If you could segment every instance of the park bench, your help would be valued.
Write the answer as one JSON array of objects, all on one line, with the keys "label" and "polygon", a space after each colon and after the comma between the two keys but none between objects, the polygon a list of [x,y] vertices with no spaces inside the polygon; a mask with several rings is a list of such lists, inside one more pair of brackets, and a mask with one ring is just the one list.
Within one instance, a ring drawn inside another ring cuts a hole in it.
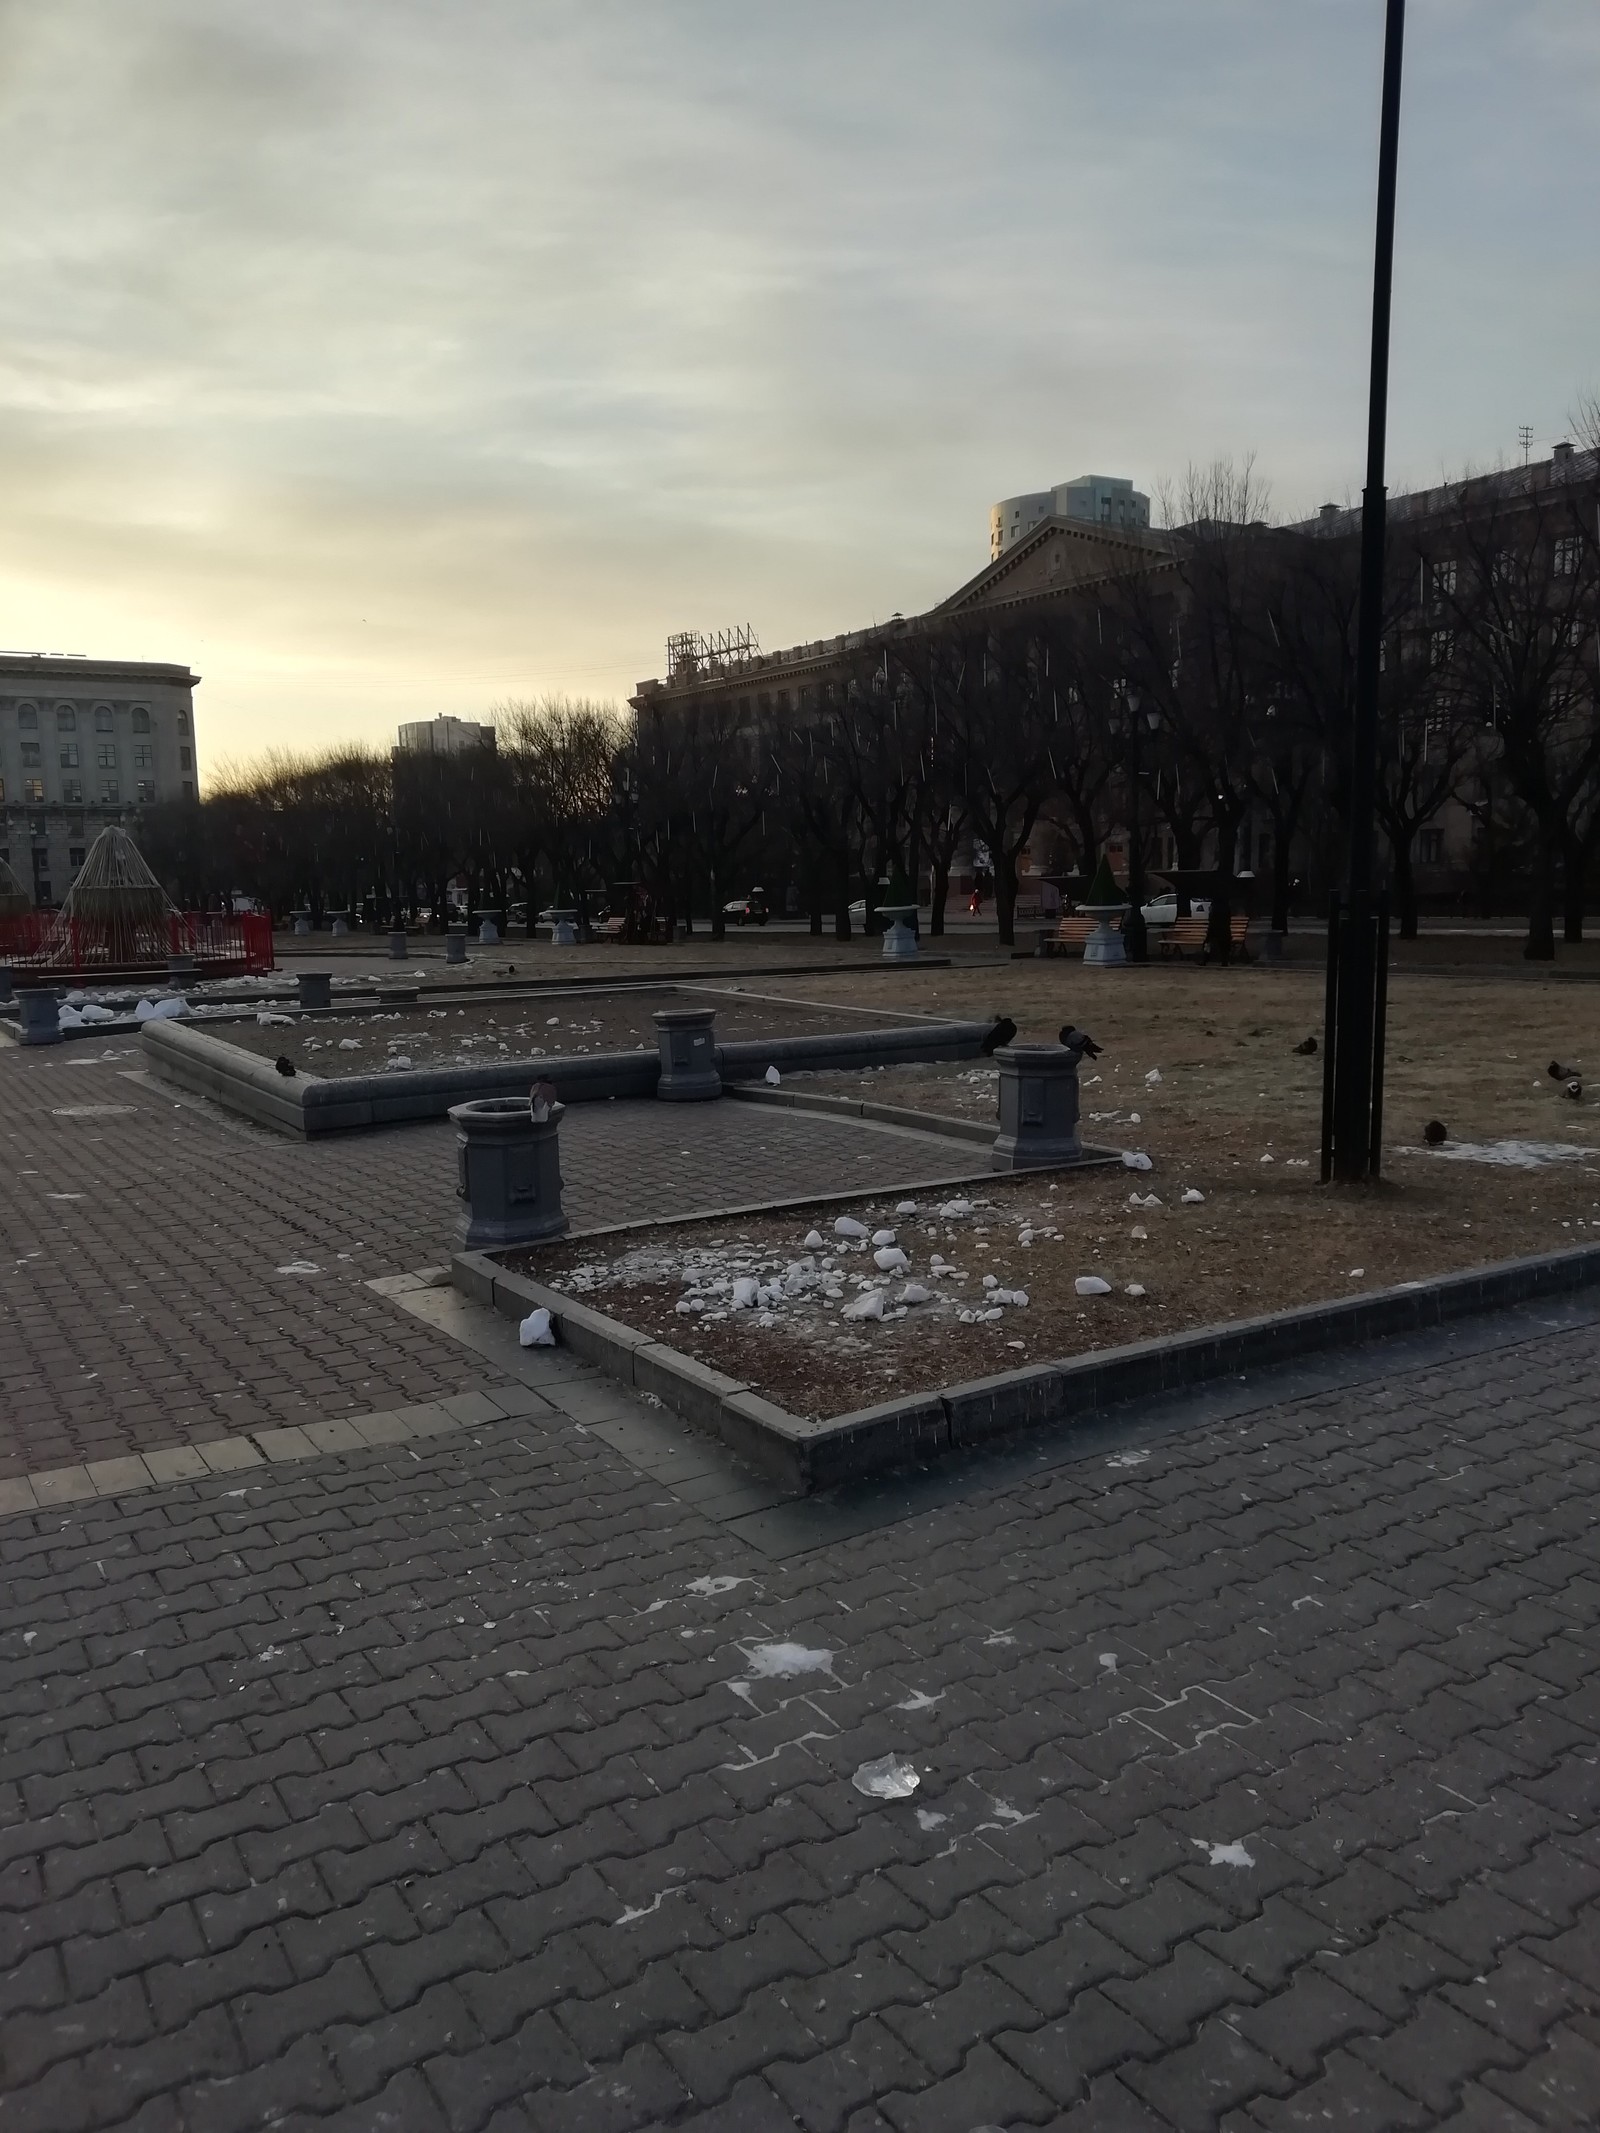
[{"label": "park bench", "polygon": [[1041,931],[1041,944],[1046,954],[1060,954],[1075,951],[1080,955],[1097,922],[1085,916],[1069,914],[1062,916],[1055,927]]},{"label": "park bench", "polygon": [[[1203,916],[1176,917],[1169,925],[1148,928],[1149,944],[1162,959],[1205,956],[1209,920]],[[1248,914],[1232,913],[1229,920],[1230,939],[1236,951],[1245,945],[1249,922]]]}]

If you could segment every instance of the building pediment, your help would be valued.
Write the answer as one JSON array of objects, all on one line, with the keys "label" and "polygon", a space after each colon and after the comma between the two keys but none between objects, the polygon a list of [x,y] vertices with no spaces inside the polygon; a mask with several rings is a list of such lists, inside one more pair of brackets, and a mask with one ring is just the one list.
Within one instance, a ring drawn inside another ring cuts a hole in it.
[{"label": "building pediment", "polygon": [[1164,536],[1141,529],[1116,529],[1059,517],[1045,520],[931,612],[939,618],[1036,600],[1088,583],[1105,580],[1166,558],[1172,552]]}]

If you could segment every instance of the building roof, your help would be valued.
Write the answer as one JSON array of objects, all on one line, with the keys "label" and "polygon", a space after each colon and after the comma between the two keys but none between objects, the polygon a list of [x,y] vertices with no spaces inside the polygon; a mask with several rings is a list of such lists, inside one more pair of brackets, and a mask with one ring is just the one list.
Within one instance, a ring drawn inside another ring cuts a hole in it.
[{"label": "building roof", "polygon": [[0,650],[0,674],[7,678],[39,681],[121,679],[193,687],[202,679],[184,664],[96,659],[84,655]]}]

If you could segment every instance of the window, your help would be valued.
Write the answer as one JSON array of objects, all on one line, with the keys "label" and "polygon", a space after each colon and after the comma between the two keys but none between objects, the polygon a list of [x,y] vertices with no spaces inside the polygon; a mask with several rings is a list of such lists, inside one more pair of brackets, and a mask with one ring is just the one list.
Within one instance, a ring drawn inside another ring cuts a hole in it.
[{"label": "window", "polygon": [[186,770],[192,768],[192,753],[188,747],[182,747],[180,751],[180,768]]},{"label": "window", "polygon": [[185,733],[189,732],[189,712],[181,707],[177,713],[177,728],[179,732]]},{"label": "window", "polygon": [[36,896],[40,902],[47,904],[52,901],[52,886],[48,877],[42,876],[36,876],[35,885]]},{"label": "window", "polygon": [[41,778],[26,778],[24,782],[24,798],[26,802],[34,804],[43,804],[45,797],[44,785]]},{"label": "window", "polygon": [[120,805],[120,794],[118,782],[113,778],[101,780],[100,793],[100,804],[105,805]]},{"label": "window", "polygon": [[133,705],[131,713],[132,731],[136,734],[147,734],[151,731],[149,708],[142,705]]},{"label": "window", "polygon": [[1556,576],[1571,576],[1577,573],[1581,557],[1581,536],[1569,535],[1557,540],[1554,551],[1554,568]]},{"label": "window", "polygon": [[40,744],[36,741],[23,741],[21,745],[21,758],[24,768],[39,767],[42,761]]},{"label": "window", "polygon": [[69,847],[69,864],[75,871],[81,868],[84,862],[86,854],[84,846]]},{"label": "window", "polygon": [[77,742],[73,741],[62,741],[59,745],[59,764],[62,769],[76,769],[79,763]]},{"label": "window", "polygon": [[102,742],[97,744],[97,767],[103,770],[107,769],[115,770],[117,766],[117,755],[114,743]]},{"label": "window", "polygon": [[1436,668],[1448,664],[1453,656],[1454,642],[1454,631],[1447,629],[1435,629],[1431,634],[1430,648],[1431,664]]},{"label": "window", "polygon": [[1457,565],[1453,559],[1434,565],[1432,576],[1434,604],[1439,604],[1455,593],[1457,582]]},{"label": "window", "polygon": [[135,744],[133,751],[135,769],[153,769],[153,747],[149,744]]},{"label": "window", "polygon": [[139,804],[144,805],[153,804],[156,797],[156,789],[154,780],[145,779],[137,782],[137,799]]},{"label": "window", "polygon": [[113,707],[109,704],[102,703],[94,706],[95,731],[102,733],[112,732],[114,728]]},{"label": "window", "polygon": [[194,799],[194,788],[192,782],[188,781],[184,781],[182,785],[182,796],[186,801]]},{"label": "window", "polygon": [[64,804],[73,805],[82,805],[82,781],[75,777],[69,777],[62,780],[62,799]]},{"label": "window", "polygon": [[1438,866],[1444,862],[1444,833],[1441,828],[1423,828],[1419,837],[1419,861],[1424,866]]},{"label": "window", "polygon": [[55,719],[58,732],[76,731],[76,712],[74,706],[67,704],[57,704],[55,711]]},{"label": "window", "polygon": [[[0,805],[5,802],[5,790],[4,779],[0,776]],[[0,862],[9,863],[9,851],[0,850]]]},{"label": "window", "polygon": [[25,732],[38,731],[38,713],[36,705],[26,702],[18,706],[18,721],[19,729]]}]

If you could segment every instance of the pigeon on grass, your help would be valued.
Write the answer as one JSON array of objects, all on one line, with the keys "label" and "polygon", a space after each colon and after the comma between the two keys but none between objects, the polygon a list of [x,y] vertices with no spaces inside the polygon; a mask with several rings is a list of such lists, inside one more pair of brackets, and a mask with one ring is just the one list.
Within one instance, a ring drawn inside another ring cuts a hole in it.
[{"label": "pigeon on grass", "polygon": [[1442,1122],[1435,1119],[1428,1121],[1423,1130],[1423,1137],[1426,1144],[1434,1148],[1441,1145],[1448,1139],[1448,1130]]},{"label": "pigeon on grass", "polygon": [[1562,1064],[1557,1059],[1551,1059],[1547,1069],[1548,1077],[1556,1081],[1567,1082],[1578,1078],[1577,1070]]},{"label": "pigeon on grass", "polygon": [[1319,1049],[1318,1040],[1315,1035],[1309,1035],[1292,1049],[1296,1054],[1304,1056],[1314,1055]]}]

